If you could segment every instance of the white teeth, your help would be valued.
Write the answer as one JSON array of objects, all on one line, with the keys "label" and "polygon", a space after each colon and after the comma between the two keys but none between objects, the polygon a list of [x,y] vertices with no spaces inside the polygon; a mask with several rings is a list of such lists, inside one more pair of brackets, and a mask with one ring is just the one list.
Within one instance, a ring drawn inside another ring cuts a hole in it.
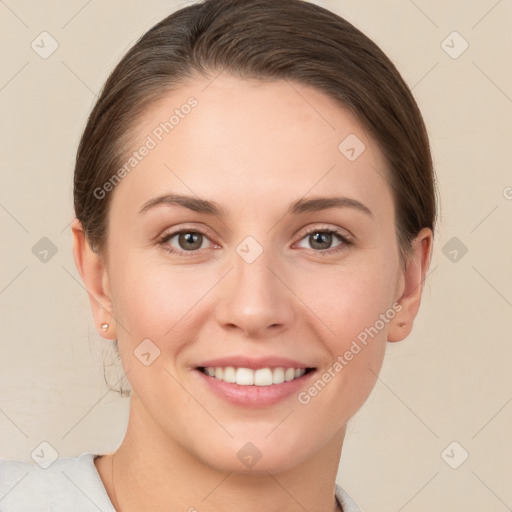
[{"label": "white teeth", "polygon": [[235,383],[236,381],[236,371],[234,367],[225,367],[224,370],[223,380],[230,383]]},{"label": "white teeth", "polygon": [[236,383],[240,385],[253,385],[254,383],[254,371],[250,369],[246,368],[237,368],[236,373]]},{"label": "white teeth", "polygon": [[279,368],[275,368],[273,371],[272,383],[275,384],[279,384],[284,382],[285,381],[284,376],[284,369],[280,367]]},{"label": "white teeth", "polygon": [[255,370],[247,368],[221,367],[207,367],[203,369],[207,375],[229,383],[235,383],[239,385],[245,385],[268,386],[274,384],[279,384],[293,380],[302,376],[307,371],[303,368],[286,368],[281,367],[273,368],[262,368]]},{"label": "white teeth", "polygon": [[288,368],[285,373],[285,381],[290,381],[294,379],[295,375],[295,369],[293,368]]},{"label": "white teeth", "polygon": [[263,369],[259,369],[254,372],[254,384],[258,386],[265,386],[272,385],[272,370],[269,368],[261,368]]}]

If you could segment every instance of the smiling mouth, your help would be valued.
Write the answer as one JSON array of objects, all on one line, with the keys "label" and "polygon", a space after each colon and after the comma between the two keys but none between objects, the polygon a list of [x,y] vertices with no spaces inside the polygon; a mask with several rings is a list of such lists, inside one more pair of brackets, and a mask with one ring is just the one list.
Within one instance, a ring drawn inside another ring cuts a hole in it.
[{"label": "smiling mouth", "polygon": [[197,369],[206,375],[215,379],[244,386],[270,386],[299,379],[310,372],[315,370],[315,368],[306,368],[278,367],[272,368],[268,367],[256,369],[252,369],[243,367],[235,367],[229,366],[227,367],[198,367]]}]

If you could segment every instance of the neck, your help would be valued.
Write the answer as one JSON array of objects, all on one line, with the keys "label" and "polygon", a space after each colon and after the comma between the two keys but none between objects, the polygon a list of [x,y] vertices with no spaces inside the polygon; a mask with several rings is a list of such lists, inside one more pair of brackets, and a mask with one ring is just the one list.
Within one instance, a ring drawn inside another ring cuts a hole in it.
[{"label": "neck", "polygon": [[129,512],[149,509],[155,512],[174,510],[210,512],[221,510],[226,512],[239,511],[242,502],[244,511],[253,512],[264,510],[271,512],[301,512],[305,510],[319,512],[331,512],[339,509],[334,498],[335,482],[345,431],[345,427],[332,438],[319,453],[295,467],[279,472],[268,471],[241,473],[208,465],[192,454],[184,447],[154,429],[148,429],[148,425],[155,426],[142,417],[140,411],[131,406],[129,426],[122,443],[116,451],[114,460],[110,455],[97,466],[111,500],[118,512]]}]

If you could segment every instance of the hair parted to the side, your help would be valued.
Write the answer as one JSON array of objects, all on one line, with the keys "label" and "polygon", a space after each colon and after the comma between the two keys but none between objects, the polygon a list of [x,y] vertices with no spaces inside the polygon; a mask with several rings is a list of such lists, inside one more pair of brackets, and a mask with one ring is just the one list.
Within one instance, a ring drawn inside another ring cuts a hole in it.
[{"label": "hair parted to the side", "polygon": [[89,117],[77,151],[74,179],[74,208],[92,249],[103,257],[107,257],[108,211],[113,191],[99,200],[94,193],[118,171],[130,149],[133,127],[152,103],[199,76],[214,77],[223,71],[245,79],[285,80],[315,87],[349,110],[376,141],[389,166],[389,175],[385,175],[393,194],[397,240],[403,265],[410,254],[412,241],[423,227],[434,229],[436,218],[437,191],[428,135],[421,113],[411,92],[392,62],[373,41],[347,21],[329,10],[302,0],[205,0],[176,11],[149,30],[131,47],[109,76]]}]

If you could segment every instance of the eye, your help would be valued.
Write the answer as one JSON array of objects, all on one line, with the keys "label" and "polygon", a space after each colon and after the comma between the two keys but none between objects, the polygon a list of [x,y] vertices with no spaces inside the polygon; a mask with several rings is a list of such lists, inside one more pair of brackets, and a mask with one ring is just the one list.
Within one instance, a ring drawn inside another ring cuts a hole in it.
[{"label": "eye", "polygon": [[[333,254],[342,251],[353,243],[347,236],[338,230],[326,228],[310,228],[306,231],[306,235],[301,240],[306,240],[314,251],[321,254]],[[338,238],[339,243],[332,248],[332,243]]]},{"label": "eye", "polygon": [[[165,251],[175,254],[182,254],[186,253],[189,255],[195,255],[200,249],[204,249],[204,242],[209,239],[203,231],[195,229],[183,229],[181,230],[166,234],[160,239],[159,243]],[[178,247],[169,243],[175,238],[176,238],[175,243]]]},{"label": "eye", "polygon": [[[159,245],[165,250],[173,254],[181,255],[194,256],[202,249],[208,248],[204,245],[209,239],[206,233],[201,230],[195,229],[183,229],[165,234],[159,241]],[[335,229],[325,228],[309,228],[300,241],[306,240],[310,245],[310,247],[315,253],[323,255],[341,252],[354,243],[343,233]],[[337,239],[339,243],[333,247],[332,244]]]}]

